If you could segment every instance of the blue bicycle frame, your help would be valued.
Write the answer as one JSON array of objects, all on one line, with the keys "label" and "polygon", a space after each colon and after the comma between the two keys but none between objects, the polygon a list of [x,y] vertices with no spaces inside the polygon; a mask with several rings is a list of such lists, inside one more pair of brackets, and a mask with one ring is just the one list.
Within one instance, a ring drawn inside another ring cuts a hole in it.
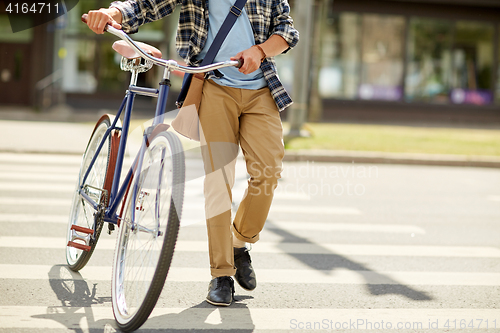
[{"label": "blue bicycle frame", "polygon": [[[112,124],[105,133],[97,149],[83,178],[78,192],[81,197],[93,207],[98,212],[102,207],[84,192],[83,186],[105,142],[109,137],[113,130],[121,130],[122,134],[120,139],[115,170],[113,176],[112,188],[109,194],[109,199],[104,211],[103,221],[114,224],[118,224],[119,217],[117,211],[120,203],[124,197],[135,170],[138,174],[134,175],[140,179],[140,172],[148,142],[148,137],[156,126],[163,123],[170,86],[170,71],[166,68],[163,80],[160,83],[159,89],[138,87],[133,84],[129,86],[127,93]],[[124,158],[134,100],[136,95],[140,95],[152,97],[158,97],[155,115],[152,126],[145,130],[140,150],[120,187],[120,181]],[[122,128],[115,126],[125,110]],[[132,202],[136,201],[137,192],[134,187]],[[134,216],[132,216],[132,225],[134,222]],[[96,225],[94,225],[94,230],[96,229]],[[134,229],[134,224],[131,228]]]}]

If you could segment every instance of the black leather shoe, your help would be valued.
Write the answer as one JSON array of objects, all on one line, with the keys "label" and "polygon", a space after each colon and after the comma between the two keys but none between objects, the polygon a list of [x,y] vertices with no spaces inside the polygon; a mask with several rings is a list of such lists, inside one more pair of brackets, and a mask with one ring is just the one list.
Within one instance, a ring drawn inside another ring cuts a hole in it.
[{"label": "black leather shoe", "polygon": [[252,267],[251,262],[250,256],[247,248],[234,248],[234,262],[236,269],[235,279],[242,288],[250,291],[256,289],[256,278],[255,273]]},{"label": "black leather shoe", "polygon": [[228,306],[232,303],[234,294],[234,282],[232,278],[228,276],[224,276],[222,277],[218,277],[212,280],[209,285],[209,289],[207,297],[207,302],[213,305],[220,306]]}]

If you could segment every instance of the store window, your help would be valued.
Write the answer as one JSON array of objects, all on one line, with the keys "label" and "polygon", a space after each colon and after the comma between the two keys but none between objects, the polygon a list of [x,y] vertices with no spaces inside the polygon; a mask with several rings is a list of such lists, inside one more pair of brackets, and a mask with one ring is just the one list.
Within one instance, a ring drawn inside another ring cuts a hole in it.
[{"label": "store window", "polygon": [[[496,76],[497,80],[496,87],[496,101],[500,106],[500,33],[499,33],[498,33],[497,48],[498,48],[497,51],[498,59],[496,59],[497,63],[497,71]],[[497,27],[498,31],[500,32],[500,23]]]},{"label": "store window", "polygon": [[366,100],[387,100],[392,101],[402,99],[403,94],[404,44],[404,34],[405,22],[404,17],[368,14],[362,16],[362,41],[361,46],[362,50],[361,81],[358,92],[358,98]]},{"label": "store window", "polygon": [[442,20],[421,18],[411,18],[409,25],[409,30],[405,98],[408,101],[417,101],[441,103],[448,103],[451,80],[451,63],[452,59],[451,54],[453,24],[450,22]]},{"label": "store window", "polygon": [[490,104],[494,101],[493,83],[494,45],[493,41],[494,31],[494,26],[489,23],[462,21],[458,21],[455,25],[455,35],[452,53],[452,87],[450,95],[451,102],[457,104],[474,104],[481,105]]},{"label": "store window", "polygon": [[405,19],[401,16],[397,16],[373,14],[363,14],[344,12],[331,15],[328,21],[322,47],[322,62],[323,66],[320,73],[320,94],[326,98],[378,100],[401,100],[403,95],[404,42]]},{"label": "store window", "polygon": [[493,42],[494,28],[492,24],[488,23],[468,21],[451,21],[422,18],[411,18],[409,32],[405,97],[407,101],[417,101],[439,103],[468,104],[485,105],[493,102]]},{"label": "store window", "polygon": [[[122,94],[129,83],[130,73],[122,71],[120,67],[121,56],[116,53],[111,47],[116,38],[110,34],[96,35],[86,25],[82,23],[80,18],[82,14],[94,9],[109,6],[109,1],[94,0],[80,1],[76,7],[68,13],[68,26],[65,32],[63,69],[65,73],[63,81],[63,89],[67,92],[93,94],[98,92],[106,94],[113,93]],[[163,26],[165,20],[160,20],[142,26],[139,32],[133,35],[134,40],[145,42],[161,49],[161,44],[166,42]],[[139,85],[152,86],[157,84],[159,68],[155,68],[139,76]]]},{"label": "store window", "polygon": [[360,62],[361,16],[355,13],[345,12],[340,14],[336,13],[329,16],[323,38],[322,67],[319,78],[320,95],[325,98],[356,99],[359,85]]}]

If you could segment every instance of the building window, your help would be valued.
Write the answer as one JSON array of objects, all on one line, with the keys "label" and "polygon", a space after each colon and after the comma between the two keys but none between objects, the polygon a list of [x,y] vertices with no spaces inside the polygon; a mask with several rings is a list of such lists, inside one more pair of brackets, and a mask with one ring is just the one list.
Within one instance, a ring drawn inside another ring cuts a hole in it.
[{"label": "building window", "polygon": [[323,43],[322,62],[323,66],[320,73],[320,92],[322,97],[327,98],[377,100],[401,100],[403,95],[404,43],[405,19],[401,16],[397,16],[373,14],[344,13],[333,14],[329,19]]},{"label": "building window", "polygon": [[493,83],[494,45],[493,41],[494,29],[493,24],[488,23],[464,21],[458,21],[455,25],[455,36],[452,54],[452,89],[450,95],[451,102],[457,104],[474,104],[481,105],[490,104],[494,101],[493,90]]},{"label": "building window", "polygon": [[483,105],[493,103],[493,42],[494,28],[492,24],[472,21],[450,21],[422,18],[412,18],[410,22],[409,31],[405,97],[407,101],[417,101],[437,103],[470,104]]},{"label": "building window", "polygon": [[498,40],[496,41],[497,45],[497,53],[498,59],[496,59],[497,63],[497,71],[496,76],[497,80],[496,87],[496,101],[500,106],[500,23],[497,27],[497,32]]},{"label": "building window", "polygon": [[405,99],[408,101],[417,101],[441,103],[447,103],[449,100],[449,95],[451,76],[451,56],[452,34],[453,27],[451,22],[436,19],[412,18],[409,24],[409,31],[407,61],[407,73],[405,81]]},{"label": "building window", "polygon": [[368,14],[363,16],[362,21],[362,34],[361,51],[362,55],[361,74],[361,81],[358,91],[358,98],[365,100],[386,100],[390,101],[401,100],[403,96],[404,40],[405,21],[404,17]]},{"label": "building window", "polygon": [[[65,32],[64,47],[66,52],[63,67],[65,75],[63,81],[63,88],[65,92],[74,93],[93,94],[98,93],[122,95],[129,83],[130,73],[122,71],[120,67],[121,56],[112,49],[112,45],[116,38],[108,34],[97,35],[81,22],[81,15],[93,9],[109,6],[109,2],[101,0],[91,0],[87,1],[80,1],[68,14],[68,27]],[[163,27],[165,20],[159,20],[140,27],[140,31],[133,36],[134,40],[142,41],[157,47],[166,41]],[[158,77],[161,73],[161,68],[155,66],[153,70],[139,76],[138,85],[154,86],[159,81]]]},{"label": "building window", "polygon": [[322,68],[320,72],[319,81],[320,93],[322,97],[327,98],[352,99],[356,99],[359,84],[360,62],[361,18],[360,14],[344,12],[339,14],[335,13],[328,18],[328,25],[325,29],[324,39],[322,46]]}]

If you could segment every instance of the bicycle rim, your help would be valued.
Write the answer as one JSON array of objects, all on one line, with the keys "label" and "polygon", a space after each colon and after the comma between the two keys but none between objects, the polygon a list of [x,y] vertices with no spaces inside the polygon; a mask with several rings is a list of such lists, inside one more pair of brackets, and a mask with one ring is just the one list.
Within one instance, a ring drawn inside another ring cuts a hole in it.
[{"label": "bicycle rim", "polygon": [[119,327],[123,330],[134,330],[141,326],[147,319],[154,307],[162,290],[170,265],[177,236],[184,192],[184,175],[185,171],[182,147],[178,138],[170,132],[161,132],[152,139],[145,153],[139,178],[136,171],[126,198],[115,255],[115,260],[113,269],[112,292],[113,311]]},{"label": "bicycle rim", "polygon": [[[111,124],[109,118],[104,118],[99,121],[90,139],[86,150],[83,156],[77,183],[76,188],[73,194],[72,206],[69,219],[67,235],[67,241],[69,241],[71,236],[71,227],[74,225],[90,229],[94,229],[94,208],[82,199],[78,193],[83,177],[87,171],[100,143]],[[84,185],[89,185],[95,188],[104,188],[111,152],[111,135],[105,142],[87,179]],[[95,247],[95,245],[102,229],[102,222],[96,228],[95,241],[90,241],[91,251],[86,251],[68,246],[66,248],[66,258],[70,269],[77,271],[84,267],[90,258]],[[103,198],[102,192],[98,191],[89,191],[88,194],[97,202],[101,202]]]}]

